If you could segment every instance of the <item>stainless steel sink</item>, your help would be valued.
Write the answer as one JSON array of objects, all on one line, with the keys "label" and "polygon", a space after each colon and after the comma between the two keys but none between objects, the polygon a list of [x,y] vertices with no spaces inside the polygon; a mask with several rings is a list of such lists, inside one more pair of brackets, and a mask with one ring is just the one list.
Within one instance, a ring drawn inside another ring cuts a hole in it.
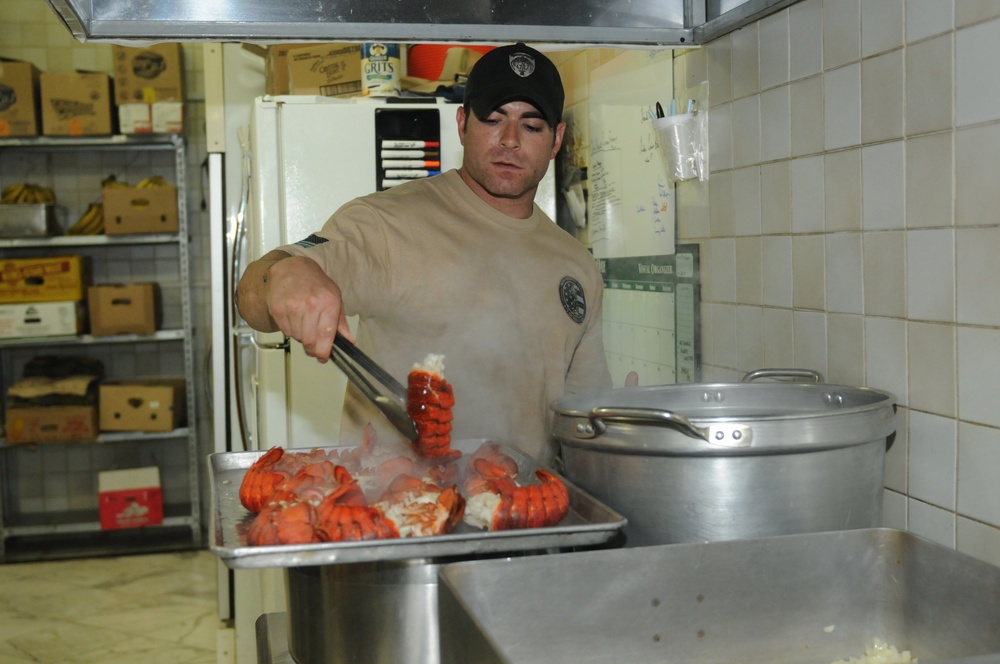
[{"label": "stainless steel sink", "polygon": [[1000,663],[1000,568],[907,533],[889,528],[846,531],[697,544],[681,544],[458,563],[441,568],[438,597],[443,664],[554,664],[559,662],[710,663],[751,662],[821,664],[863,655],[875,637],[911,654],[921,662]]}]

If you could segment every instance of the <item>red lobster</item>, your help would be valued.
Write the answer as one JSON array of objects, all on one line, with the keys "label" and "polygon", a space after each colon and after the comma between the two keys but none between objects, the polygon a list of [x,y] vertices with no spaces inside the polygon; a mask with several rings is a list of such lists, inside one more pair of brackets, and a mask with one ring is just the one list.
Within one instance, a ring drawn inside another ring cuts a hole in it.
[{"label": "red lobster", "polygon": [[259,512],[269,501],[271,494],[279,489],[297,473],[304,468],[319,461],[335,461],[338,453],[334,450],[328,453],[318,449],[300,452],[288,452],[280,447],[273,447],[255,461],[245,474],[240,486],[239,495],[241,503],[245,508],[255,513]]},{"label": "red lobster", "polygon": [[426,536],[446,534],[452,531],[461,519],[465,508],[465,499],[457,492],[457,487],[453,485],[442,488],[436,485],[413,476],[404,474],[398,476],[392,481],[380,500],[374,506],[395,524],[401,537]]},{"label": "red lobster", "polygon": [[455,402],[452,386],[443,378],[443,356],[431,354],[419,365],[415,366],[408,376],[407,410],[417,429],[418,437],[413,443],[415,450],[420,456],[445,460],[461,457],[461,452],[450,448],[453,415],[451,410]]},{"label": "red lobster", "polygon": [[355,481],[345,484],[324,499],[317,508],[318,520],[317,531],[322,541],[357,541],[377,539],[387,539],[399,537],[399,533],[394,524],[383,515],[381,511],[367,505],[367,500]]},{"label": "red lobster", "polygon": [[[395,527],[379,510],[368,507],[366,498],[357,483],[343,466],[334,466],[331,474],[338,484],[328,486],[322,490],[325,495],[321,500],[313,500],[317,487],[310,484],[315,477],[327,477],[325,466],[330,462],[320,462],[300,471],[285,487],[274,493],[252,523],[248,532],[248,543],[252,545],[296,544],[332,541],[365,540],[400,536]],[[304,488],[304,494],[298,495],[294,490]]]},{"label": "red lobster", "polygon": [[468,498],[464,521],[474,527],[498,530],[547,527],[557,524],[569,513],[569,497],[567,488],[560,478],[545,469],[537,469],[534,473],[540,484],[519,486],[505,469],[482,456],[474,461],[465,485]]}]

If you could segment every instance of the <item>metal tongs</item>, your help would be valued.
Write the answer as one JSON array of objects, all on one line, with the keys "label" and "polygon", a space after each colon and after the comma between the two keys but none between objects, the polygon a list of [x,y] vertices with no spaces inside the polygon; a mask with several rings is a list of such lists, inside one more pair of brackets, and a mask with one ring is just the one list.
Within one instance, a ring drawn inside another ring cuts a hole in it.
[{"label": "metal tongs", "polygon": [[[338,334],[335,338],[330,358],[345,374],[348,378],[387,418],[407,439],[412,441],[419,437],[416,428],[406,409],[406,388],[392,376],[347,339]],[[375,386],[376,382],[384,388],[384,392]]]}]

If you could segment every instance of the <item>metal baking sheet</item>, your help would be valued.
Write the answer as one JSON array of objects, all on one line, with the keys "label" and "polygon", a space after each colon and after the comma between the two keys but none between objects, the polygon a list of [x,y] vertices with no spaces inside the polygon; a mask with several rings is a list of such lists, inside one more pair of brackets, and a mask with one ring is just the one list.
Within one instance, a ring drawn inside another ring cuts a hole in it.
[{"label": "metal baking sheet", "polygon": [[[412,559],[474,557],[478,555],[600,545],[614,537],[626,524],[625,518],[587,494],[564,478],[570,497],[570,512],[558,525],[544,528],[486,532],[462,523],[449,535],[356,542],[337,542],[294,545],[248,546],[244,534],[255,516],[241,505],[238,493],[245,472],[265,451],[217,453],[208,458],[212,507],[212,531],[210,550],[232,568],[258,568],[289,567]],[[522,475],[530,477],[539,466],[535,460],[510,446],[502,446],[502,450],[517,461]],[[452,447],[468,456],[487,440],[452,441]],[[355,446],[340,446],[322,449],[347,450]],[[457,461],[462,464],[465,456]]]}]

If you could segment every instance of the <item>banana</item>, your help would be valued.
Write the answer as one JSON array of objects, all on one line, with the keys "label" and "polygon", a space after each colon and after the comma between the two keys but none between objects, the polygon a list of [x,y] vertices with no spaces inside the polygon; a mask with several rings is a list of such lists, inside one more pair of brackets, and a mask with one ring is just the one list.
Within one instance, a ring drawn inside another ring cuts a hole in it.
[{"label": "banana", "polygon": [[160,176],[151,176],[144,179],[137,184],[135,188],[152,188],[169,186],[165,179]]},{"label": "banana", "polygon": [[5,187],[0,195],[0,202],[5,203],[25,203],[29,204],[50,203],[55,203],[55,195],[52,189],[38,185],[25,183],[18,183]]},{"label": "banana", "polygon": [[130,187],[127,183],[118,181],[115,175],[111,174],[102,181],[102,188],[117,188]]},{"label": "banana", "polygon": [[102,233],[104,229],[103,208],[102,203],[91,203],[87,210],[75,224],[67,230],[67,235],[96,235]]},{"label": "banana", "polygon": [[17,183],[5,187],[0,195],[0,202],[5,203],[15,203],[27,185],[24,183]]}]

